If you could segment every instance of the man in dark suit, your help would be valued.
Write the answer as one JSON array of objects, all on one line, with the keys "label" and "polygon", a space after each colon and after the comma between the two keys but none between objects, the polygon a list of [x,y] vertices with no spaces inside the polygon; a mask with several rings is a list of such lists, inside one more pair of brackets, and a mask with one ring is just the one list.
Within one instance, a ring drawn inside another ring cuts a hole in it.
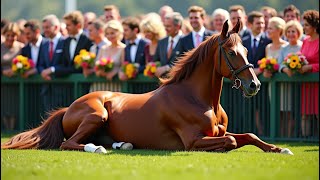
[{"label": "man in dark suit", "polygon": [[85,34],[82,29],[83,27],[84,19],[82,13],[79,11],[73,11],[63,16],[68,31],[69,37],[65,40],[63,50],[64,65],[63,67],[59,67],[60,74],[66,75],[72,73],[82,73],[82,69],[76,69],[74,66],[74,57],[79,54],[80,50],[84,49],[88,51],[89,51],[93,43],[91,41]]},{"label": "man in dark suit", "polygon": [[265,27],[263,14],[257,11],[252,11],[248,16],[248,25],[251,30],[250,35],[243,37],[243,45],[247,48],[248,52],[248,58],[249,62],[253,64],[256,75],[259,75],[261,72],[257,64],[258,60],[259,60],[265,57],[265,49],[268,44],[271,43],[271,40],[267,38],[264,32],[264,27]]},{"label": "man in dark suit", "polygon": [[189,19],[190,23],[193,28],[193,31],[181,39],[180,48],[180,52],[183,53],[188,51],[196,47],[203,41],[208,37],[212,35],[214,33],[211,31],[206,29],[204,26],[206,12],[205,11],[202,7],[196,6],[192,6],[188,9]]},{"label": "man in dark suit", "polygon": [[[40,55],[39,62],[37,68],[43,79],[49,81],[54,77],[59,77],[60,67],[64,67],[63,58],[63,54],[64,38],[60,32],[60,24],[59,20],[55,15],[51,14],[44,17],[42,21],[42,28],[45,36],[48,40],[44,43],[43,48]],[[41,88],[40,96],[41,94],[44,109],[45,113],[53,109],[66,106],[72,102],[67,101],[67,94],[60,90],[65,88],[65,86],[56,84],[44,83]]]},{"label": "man in dark suit", "polygon": [[175,12],[169,13],[165,16],[164,22],[164,25],[168,36],[158,41],[156,52],[154,56],[154,60],[156,61],[160,61],[161,65],[161,66],[157,68],[155,75],[158,77],[162,77],[166,75],[166,74],[171,68],[176,60],[176,58],[180,55],[179,46],[180,40],[182,36],[182,31],[181,31],[183,20],[183,18],[180,13]]},{"label": "man in dark suit", "polygon": [[[265,25],[264,21],[264,17],[262,13],[257,11],[252,11],[248,16],[248,26],[251,30],[249,35],[242,38],[243,44],[247,49],[248,53],[247,57],[249,62],[254,65],[254,71],[257,76],[262,73],[262,72],[258,66],[257,62],[261,59],[265,57],[265,49],[268,44],[271,43],[271,40],[267,38],[264,32]],[[269,98],[265,98],[264,94],[268,93],[268,86],[262,85],[260,89],[262,92],[255,96],[253,102],[257,102],[253,105],[252,109],[255,113],[255,120],[258,132],[259,135],[263,135],[264,131],[263,123],[268,121],[268,116],[261,116],[260,112],[264,110],[262,104],[269,104]],[[246,117],[242,117],[243,120]]]},{"label": "man in dark suit", "polygon": [[21,55],[33,60],[35,66],[34,68],[27,71],[22,76],[26,78],[33,74],[39,73],[38,72],[36,68],[37,67],[39,62],[39,58],[42,52],[43,47],[46,40],[43,38],[40,32],[40,23],[36,20],[30,20],[29,22],[28,20],[24,26],[24,33],[28,42],[28,44],[24,47],[23,47],[21,51]]},{"label": "man in dark suit", "polygon": [[243,6],[241,5],[233,5],[229,7],[230,19],[231,22],[234,27],[237,23],[239,18],[241,22],[242,20],[242,25],[243,25],[239,33],[240,37],[242,38],[248,36],[246,35],[250,35],[250,31],[247,27],[246,25],[247,23],[247,19],[245,10]]},{"label": "man in dark suit", "polygon": [[[140,37],[139,34],[140,31],[139,24],[140,23],[138,19],[133,17],[127,17],[122,23],[124,31],[124,37],[126,41],[125,53],[125,57],[124,61],[127,61],[131,63],[137,63],[139,64],[139,68],[138,73],[143,73],[143,71],[145,67],[145,63],[146,63],[144,50],[147,43],[150,43],[145,39]],[[123,73],[119,71],[119,78],[122,80],[127,80],[127,76]]]}]

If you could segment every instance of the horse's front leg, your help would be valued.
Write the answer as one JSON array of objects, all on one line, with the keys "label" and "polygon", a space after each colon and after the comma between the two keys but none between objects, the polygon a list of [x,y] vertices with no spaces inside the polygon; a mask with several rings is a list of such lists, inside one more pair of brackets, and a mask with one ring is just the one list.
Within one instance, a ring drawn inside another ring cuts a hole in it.
[{"label": "horse's front leg", "polygon": [[227,136],[231,136],[235,138],[237,143],[237,148],[244,147],[242,146],[249,145],[253,145],[261,149],[265,152],[283,153],[286,154],[293,154],[290,150],[286,148],[284,149],[276,146],[272,144],[267,143],[263,141],[254,134],[253,133],[237,134],[227,132],[226,135]]}]

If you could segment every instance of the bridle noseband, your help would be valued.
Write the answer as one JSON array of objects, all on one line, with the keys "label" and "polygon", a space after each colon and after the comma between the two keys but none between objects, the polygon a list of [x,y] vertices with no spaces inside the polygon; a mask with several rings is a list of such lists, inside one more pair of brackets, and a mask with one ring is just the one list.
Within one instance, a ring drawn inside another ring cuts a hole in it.
[{"label": "bridle noseband", "polygon": [[239,89],[241,85],[241,81],[239,77],[236,75],[238,74],[244,70],[248,68],[252,68],[255,67],[251,64],[246,64],[240,68],[236,70],[235,71],[231,65],[230,61],[227,56],[225,51],[223,50],[222,46],[226,41],[228,38],[225,39],[221,41],[220,36],[218,37],[219,49],[219,55],[218,53],[219,59],[219,63],[218,65],[221,70],[221,51],[227,64],[232,75],[234,79],[234,83],[232,87],[233,88]]}]

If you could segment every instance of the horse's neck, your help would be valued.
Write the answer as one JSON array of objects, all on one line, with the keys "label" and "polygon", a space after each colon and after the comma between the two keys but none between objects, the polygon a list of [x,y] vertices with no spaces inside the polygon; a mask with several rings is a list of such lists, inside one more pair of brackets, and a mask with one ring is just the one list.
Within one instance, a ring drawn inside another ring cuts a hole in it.
[{"label": "horse's neck", "polygon": [[[198,98],[203,102],[204,102],[209,106],[215,109],[216,112],[218,106],[220,102],[220,97],[222,86],[222,76],[216,72],[216,68],[214,66],[215,63],[209,62],[210,60],[208,62],[204,62],[197,67],[193,73],[189,80],[195,93],[196,93]],[[211,61],[213,61],[212,58]]]}]

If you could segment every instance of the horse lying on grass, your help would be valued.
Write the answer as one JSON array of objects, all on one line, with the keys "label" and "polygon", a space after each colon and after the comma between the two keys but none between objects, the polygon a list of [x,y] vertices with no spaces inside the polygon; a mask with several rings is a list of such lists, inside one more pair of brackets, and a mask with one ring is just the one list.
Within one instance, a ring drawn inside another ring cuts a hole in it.
[{"label": "horse lying on grass", "polygon": [[240,134],[227,133],[228,117],[220,103],[220,96],[224,77],[228,78],[233,81],[234,87],[243,91],[244,96],[249,97],[256,95],[260,87],[260,83],[253,70],[253,65],[248,63],[247,56],[247,51],[241,43],[238,33],[242,24],[238,21],[236,26],[228,32],[228,23],[225,22],[221,34],[210,37],[197,48],[189,52],[178,60],[170,72],[168,79],[162,79],[162,85],[156,90],[143,94],[130,94],[105,91],[93,92],[83,96],[76,100],[68,107],[54,111],[39,127],[30,130],[16,135],[7,142],[1,145],[1,149],[49,149],[76,150],[105,153],[109,143],[103,140],[109,137],[116,141],[131,142],[135,148],[161,150],[211,151],[229,151],[247,145],[253,145],[267,152],[292,154],[290,150],[281,148],[263,141],[252,133]]}]

